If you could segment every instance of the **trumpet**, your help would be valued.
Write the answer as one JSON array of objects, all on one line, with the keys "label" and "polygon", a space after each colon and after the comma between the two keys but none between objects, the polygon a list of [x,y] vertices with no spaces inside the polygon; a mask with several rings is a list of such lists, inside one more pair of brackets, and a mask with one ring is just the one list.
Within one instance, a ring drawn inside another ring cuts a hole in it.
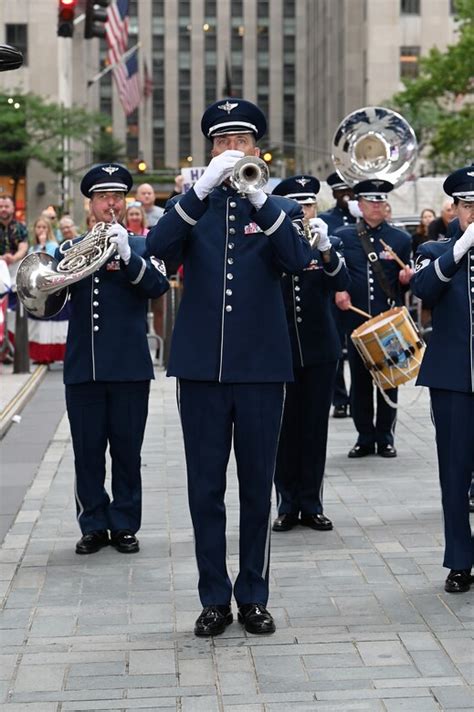
[{"label": "trumpet", "polygon": [[319,242],[320,238],[320,234],[316,229],[313,235],[311,231],[309,221],[306,217],[303,220],[303,228],[305,236],[309,243],[312,248],[316,248]]},{"label": "trumpet", "polygon": [[235,165],[230,180],[231,185],[243,195],[247,195],[258,191],[268,182],[269,176],[269,172],[267,164],[263,160],[256,156],[243,156]]}]

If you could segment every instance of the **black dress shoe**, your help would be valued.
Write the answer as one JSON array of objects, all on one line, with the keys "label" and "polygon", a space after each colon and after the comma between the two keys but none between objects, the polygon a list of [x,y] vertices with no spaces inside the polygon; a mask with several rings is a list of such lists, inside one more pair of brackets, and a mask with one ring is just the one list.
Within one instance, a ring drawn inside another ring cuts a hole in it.
[{"label": "black dress shoe", "polygon": [[377,451],[379,456],[386,458],[393,458],[397,457],[397,452],[395,448],[391,445],[390,444],[386,444],[384,445],[379,445]]},{"label": "black dress shoe", "polygon": [[258,603],[244,604],[239,607],[238,614],[238,619],[241,624],[243,624],[247,632],[254,634],[269,634],[274,633],[276,629],[274,621],[271,615],[263,605]]},{"label": "black dress shoe", "polygon": [[348,456],[350,458],[359,458],[374,454],[375,454],[375,446],[368,446],[357,444],[349,451]]},{"label": "black dress shoe", "polygon": [[226,627],[232,623],[233,618],[230,606],[214,605],[204,607],[200,615],[196,621],[194,629],[194,634],[199,637],[206,637],[219,635],[225,631]]},{"label": "black dress shoe", "polygon": [[280,515],[274,520],[272,528],[274,532],[281,532],[288,531],[295,527],[299,523],[298,515],[296,514],[285,513],[285,514]]},{"label": "black dress shoe", "polygon": [[139,551],[139,542],[134,533],[130,530],[118,530],[111,532],[111,545],[115,547],[120,553],[135,553]]},{"label": "black dress shoe", "polygon": [[336,418],[346,418],[348,415],[348,406],[346,405],[336,405],[338,406],[334,406],[333,413],[333,417]]},{"label": "black dress shoe", "polygon": [[109,545],[109,538],[107,530],[99,530],[85,533],[82,537],[76,544],[76,548],[75,550],[77,554],[91,554],[97,552],[102,548]]},{"label": "black dress shoe", "polygon": [[456,593],[467,592],[473,582],[474,577],[471,576],[470,570],[451,570],[445,582],[445,591],[451,593]]},{"label": "black dress shoe", "polygon": [[330,519],[322,514],[301,514],[300,523],[304,526],[309,527],[316,530],[324,531],[328,531],[333,529],[333,525]]}]

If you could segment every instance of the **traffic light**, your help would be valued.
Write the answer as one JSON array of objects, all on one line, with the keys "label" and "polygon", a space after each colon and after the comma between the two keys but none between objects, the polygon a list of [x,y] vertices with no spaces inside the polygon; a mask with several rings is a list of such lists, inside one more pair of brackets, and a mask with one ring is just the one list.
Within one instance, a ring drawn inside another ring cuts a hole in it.
[{"label": "traffic light", "polygon": [[58,7],[58,18],[57,37],[72,37],[74,32],[74,17],[77,0],[59,0]]},{"label": "traffic light", "polygon": [[143,159],[139,159],[137,162],[137,171],[140,173],[145,173],[147,170],[147,164],[145,160]]},{"label": "traffic light", "polygon": [[107,22],[107,12],[106,8],[110,4],[110,0],[86,0],[85,23],[85,28],[84,35],[85,39],[90,39],[95,37],[104,38],[106,35],[105,23]]}]

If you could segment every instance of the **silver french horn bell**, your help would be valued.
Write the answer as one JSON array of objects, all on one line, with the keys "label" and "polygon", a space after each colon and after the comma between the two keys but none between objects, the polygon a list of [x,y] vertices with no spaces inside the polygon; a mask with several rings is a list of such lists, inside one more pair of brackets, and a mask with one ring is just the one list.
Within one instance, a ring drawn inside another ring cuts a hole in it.
[{"label": "silver french horn bell", "polygon": [[359,109],[346,116],[339,125],[334,135],[332,160],[337,172],[352,186],[366,179],[380,179],[389,181],[396,187],[403,183],[412,171],[417,155],[417,141],[413,129],[403,116],[385,107],[373,106]]},{"label": "silver french horn bell", "polygon": [[246,195],[257,192],[269,181],[269,170],[267,164],[260,158],[256,156],[243,156],[235,165],[230,180],[232,186],[242,194]]},{"label": "silver french horn bell", "polygon": [[99,222],[79,241],[71,245],[71,241],[62,244],[59,249],[64,256],[59,262],[46,253],[32,253],[28,255],[20,262],[16,277],[18,297],[27,311],[35,317],[48,318],[57,314],[64,306],[68,297],[68,286],[85,278],[100,268],[116,252],[116,245],[109,243],[108,233],[111,223]]}]

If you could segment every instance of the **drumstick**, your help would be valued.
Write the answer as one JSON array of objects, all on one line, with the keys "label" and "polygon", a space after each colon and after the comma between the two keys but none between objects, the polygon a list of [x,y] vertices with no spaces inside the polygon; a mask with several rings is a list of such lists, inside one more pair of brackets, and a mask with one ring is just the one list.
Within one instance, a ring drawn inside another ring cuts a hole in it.
[{"label": "drumstick", "polygon": [[350,305],[349,308],[351,310],[367,318],[367,319],[371,319],[372,317],[370,314],[352,305]]},{"label": "drumstick", "polygon": [[396,253],[391,246],[390,246],[381,239],[380,238],[380,242],[384,249],[388,251],[399,265],[404,270],[407,266]]}]

